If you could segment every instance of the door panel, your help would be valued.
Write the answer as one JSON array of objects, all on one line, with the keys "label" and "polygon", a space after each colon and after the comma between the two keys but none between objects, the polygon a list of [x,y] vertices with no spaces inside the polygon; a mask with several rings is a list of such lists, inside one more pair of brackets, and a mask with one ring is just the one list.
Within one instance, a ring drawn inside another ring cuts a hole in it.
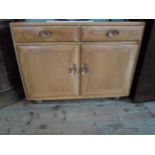
[{"label": "door panel", "polygon": [[81,94],[84,95],[96,95],[102,96],[100,95],[109,96],[120,96],[124,95],[124,96],[128,95],[133,74],[137,56],[138,45],[137,44],[117,43],[102,43],[104,44],[82,45],[81,48],[81,69],[86,68],[88,73],[82,74],[81,77]]},{"label": "door panel", "polygon": [[[18,46],[17,50],[22,73],[23,81],[26,89],[26,93],[28,98],[37,98],[41,97],[41,98],[60,96],[73,96],[78,95],[79,80],[79,76],[78,72],[74,75],[70,75],[69,71],[72,69],[71,71],[76,71],[76,68],[79,68],[79,47],[76,45],[52,45],[50,46]],[[74,65],[74,68],[70,68],[73,67]]]}]

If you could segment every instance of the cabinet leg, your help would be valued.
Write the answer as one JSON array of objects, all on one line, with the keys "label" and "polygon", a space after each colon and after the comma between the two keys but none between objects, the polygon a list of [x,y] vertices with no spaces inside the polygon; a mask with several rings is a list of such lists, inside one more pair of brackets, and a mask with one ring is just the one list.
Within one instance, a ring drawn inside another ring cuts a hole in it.
[{"label": "cabinet leg", "polygon": [[42,100],[36,100],[36,103],[39,104],[43,102]]},{"label": "cabinet leg", "polygon": [[120,97],[114,97],[116,98],[114,99],[119,101],[120,99]]}]

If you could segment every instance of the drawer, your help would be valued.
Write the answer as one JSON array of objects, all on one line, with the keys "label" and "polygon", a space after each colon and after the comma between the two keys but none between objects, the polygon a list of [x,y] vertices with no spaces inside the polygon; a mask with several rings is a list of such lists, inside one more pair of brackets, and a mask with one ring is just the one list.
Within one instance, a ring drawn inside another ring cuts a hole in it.
[{"label": "drawer", "polygon": [[14,27],[13,30],[13,31],[15,42],[49,42],[54,42],[58,41],[65,42],[78,41],[78,28],[75,26],[22,26],[18,27]]},{"label": "drawer", "polygon": [[141,39],[143,32],[144,26],[82,26],[81,29],[81,41],[134,41],[141,40]]}]

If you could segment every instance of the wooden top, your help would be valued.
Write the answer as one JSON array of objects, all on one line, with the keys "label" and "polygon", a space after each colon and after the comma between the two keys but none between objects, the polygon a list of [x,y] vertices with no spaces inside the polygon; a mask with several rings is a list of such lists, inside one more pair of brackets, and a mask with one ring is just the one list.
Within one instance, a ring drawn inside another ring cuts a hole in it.
[{"label": "wooden top", "polygon": [[145,24],[145,22],[76,22],[78,21],[74,22],[64,22],[58,21],[60,22],[54,21],[50,22],[13,22],[9,25],[14,26],[30,26],[43,25],[47,26],[51,25],[49,26],[54,25],[68,25],[68,26],[72,25],[70,26],[74,25],[79,26],[89,25],[92,26],[90,25],[94,26],[92,25],[96,26],[94,25],[109,26],[126,26],[124,25],[129,26],[127,25],[132,26],[144,26]]}]

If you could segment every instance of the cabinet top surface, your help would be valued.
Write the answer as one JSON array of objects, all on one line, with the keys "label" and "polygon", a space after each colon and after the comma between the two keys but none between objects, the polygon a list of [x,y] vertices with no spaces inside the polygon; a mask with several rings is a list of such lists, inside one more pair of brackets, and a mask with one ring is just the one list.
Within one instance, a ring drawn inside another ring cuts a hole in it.
[{"label": "cabinet top surface", "polygon": [[66,22],[62,21],[64,22],[59,21],[55,22],[57,21],[54,21],[50,22],[13,22],[9,25],[14,26],[38,26],[36,25],[40,26],[38,25],[45,26],[49,26],[53,25],[58,26],[64,25],[68,26],[66,25],[71,26],[73,25],[78,26],[86,26],[84,25],[88,26],[86,25],[90,26],[88,25],[92,26],[95,25],[93,26],[97,25],[95,26],[99,25],[104,26],[126,26],[124,25],[129,26],[144,26],[145,24],[145,22],[87,22],[89,21],[85,22],[76,22],[78,21],[72,22],[73,21]]}]

